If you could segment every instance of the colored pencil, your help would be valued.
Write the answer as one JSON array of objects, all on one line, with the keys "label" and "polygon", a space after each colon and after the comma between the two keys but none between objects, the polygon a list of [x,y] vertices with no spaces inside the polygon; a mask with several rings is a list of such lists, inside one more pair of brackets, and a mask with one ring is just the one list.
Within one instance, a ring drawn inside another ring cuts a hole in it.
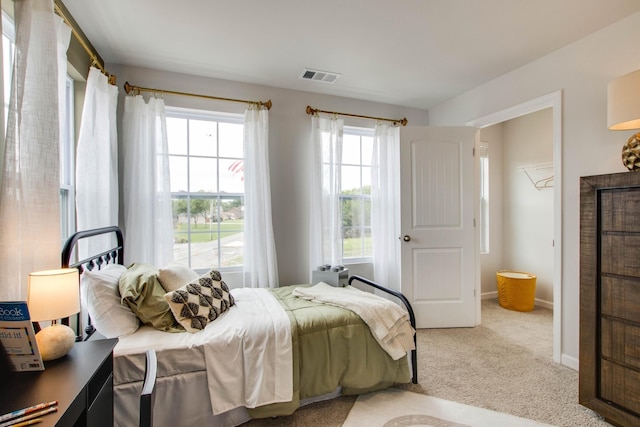
[{"label": "colored pencil", "polygon": [[9,427],[17,423],[19,423],[33,419],[49,413],[54,412],[58,410],[58,406],[52,406],[37,412],[33,412],[27,415],[17,418],[11,420],[0,424],[0,427]]},{"label": "colored pencil", "polygon": [[22,409],[11,412],[0,416],[0,422],[2,422],[21,416],[29,414],[33,412],[57,405],[59,403],[56,401],[49,402],[45,402],[35,405]]},{"label": "colored pencil", "polygon": [[39,423],[43,421],[43,418],[37,418],[23,422],[17,423],[18,424],[13,424],[9,427],[23,427],[28,426]]}]

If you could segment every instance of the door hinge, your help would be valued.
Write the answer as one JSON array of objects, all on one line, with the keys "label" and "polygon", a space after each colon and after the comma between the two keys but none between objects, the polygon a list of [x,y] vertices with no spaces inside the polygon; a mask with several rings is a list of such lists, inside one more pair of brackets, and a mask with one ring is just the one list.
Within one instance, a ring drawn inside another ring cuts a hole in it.
[{"label": "door hinge", "polygon": [[473,218],[473,227],[476,227],[476,220],[477,219]]},{"label": "door hinge", "polygon": [[475,147],[473,147],[472,150],[472,154],[475,158]]}]

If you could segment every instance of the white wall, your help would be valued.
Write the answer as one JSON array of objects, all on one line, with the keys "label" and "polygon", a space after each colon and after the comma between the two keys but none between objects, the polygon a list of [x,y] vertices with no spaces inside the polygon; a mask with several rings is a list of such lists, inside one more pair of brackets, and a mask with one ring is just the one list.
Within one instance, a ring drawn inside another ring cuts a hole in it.
[{"label": "white wall", "polygon": [[620,160],[621,147],[631,133],[609,132],[606,126],[606,90],[608,82],[617,77],[640,68],[640,57],[637,43],[640,38],[640,13],[636,13],[606,28],[485,84],[447,101],[429,110],[430,125],[463,125],[468,122],[562,89],[562,160],[562,283],[561,356],[564,363],[577,367],[579,340],[579,176],[626,171]]},{"label": "white wall", "polygon": [[[280,285],[308,283],[310,279],[310,268],[308,264],[308,234],[309,222],[308,173],[310,118],[305,111],[307,105],[326,110],[389,118],[407,118],[409,125],[423,126],[428,123],[428,111],[337,97],[249,84],[112,64],[107,64],[107,69],[116,74],[120,91],[118,111],[122,115],[124,91],[123,86],[126,81],[137,86],[224,97],[251,100],[272,100],[273,106],[269,113],[269,138],[273,225],[276,244]],[[188,108],[198,108],[229,112],[242,113],[247,105],[238,103],[207,100],[186,96],[164,95],[166,105]],[[349,266],[350,273],[372,277],[372,268],[370,264]],[[373,121],[358,119],[345,118],[345,125],[374,127]],[[232,287],[240,284],[239,278],[225,274],[225,279]],[[122,141],[118,142],[122,157]]]},{"label": "white wall", "polygon": [[[503,237],[504,269],[528,272],[537,276],[536,289],[537,303],[549,307],[553,300],[553,230],[553,206],[553,188],[537,189],[522,168],[533,165],[553,164],[553,124],[552,109],[549,108],[504,122],[503,133],[503,208],[504,226]],[[526,168],[529,175],[534,182],[552,175],[553,169]]]}]

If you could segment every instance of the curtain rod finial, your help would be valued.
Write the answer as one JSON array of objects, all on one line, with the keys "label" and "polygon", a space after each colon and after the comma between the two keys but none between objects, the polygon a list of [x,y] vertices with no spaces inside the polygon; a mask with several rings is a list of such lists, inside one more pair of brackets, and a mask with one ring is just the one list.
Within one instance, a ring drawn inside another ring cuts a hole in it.
[{"label": "curtain rod finial", "polygon": [[124,87],[126,94],[128,94],[135,88],[132,85],[127,82],[125,82]]},{"label": "curtain rod finial", "polygon": [[270,99],[263,103],[263,105],[267,108],[265,109],[270,110],[272,106],[272,101]]}]

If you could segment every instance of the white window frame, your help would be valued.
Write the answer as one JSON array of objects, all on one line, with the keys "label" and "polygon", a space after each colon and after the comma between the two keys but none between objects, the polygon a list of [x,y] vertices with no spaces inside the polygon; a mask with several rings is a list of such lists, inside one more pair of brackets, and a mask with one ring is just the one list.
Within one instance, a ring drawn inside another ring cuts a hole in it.
[{"label": "white window frame", "polygon": [[76,231],[75,198],[75,130],[74,97],[74,81],[68,74],[65,80],[66,84],[65,89],[65,111],[60,111],[60,120],[63,120],[62,133],[60,136],[60,208],[61,236],[63,242]]},{"label": "white window frame", "polygon": [[2,48],[3,54],[3,78],[4,110],[4,135],[6,136],[7,123],[9,102],[11,86],[11,78],[13,66],[13,62],[15,55],[15,24],[13,19],[2,9],[2,28],[3,44]]},{"label": "white window frame", "polygon": [[480,194],[480,254],[486,254],[490,253],[490,230],[489,217],[490,213],[489,194],[489,178],[490,174],[489,163],[489,144],[486,142],[480,142],[478,147]]}]

